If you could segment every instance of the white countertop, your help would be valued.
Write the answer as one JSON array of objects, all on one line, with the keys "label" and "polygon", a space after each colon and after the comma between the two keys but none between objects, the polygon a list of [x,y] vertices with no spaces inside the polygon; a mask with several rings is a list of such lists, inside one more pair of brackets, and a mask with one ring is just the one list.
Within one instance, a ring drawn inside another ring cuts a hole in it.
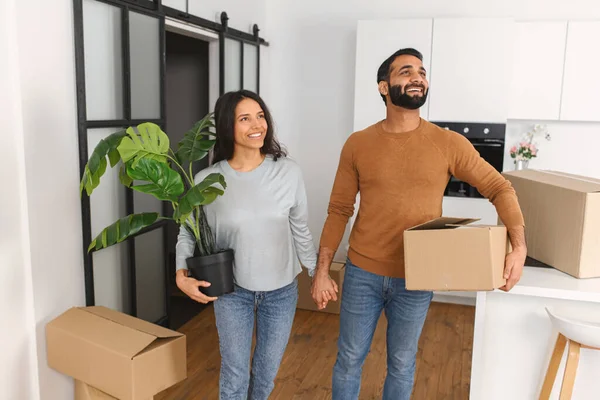
[{"label": "white countertop", "polygon": [[[600,315],[600,278],[578,279],[556,269],[526,266],[521,279],[509,293],[499,290],[477,292],[474,328],[470,400],[537,399],[557,333],[546,311],[547,307],[561,310],[576,318],[589,321],[589,315]],[[597,373],[600,367],[600,352],[582,352],[573,395],[575,399],[599,398],[600,386]],[[564,358],[554,384],[552,399],[557,399],[564,370]]]},{"label": "white countertop", "polygon": [[567,274],[553,268],[546,268],[525,266],[522,277],[515,287],[511,291],[507,292],[495,289],[492,293],[525,295],[584,301],[600,302],[600,278],[577,279]]}]

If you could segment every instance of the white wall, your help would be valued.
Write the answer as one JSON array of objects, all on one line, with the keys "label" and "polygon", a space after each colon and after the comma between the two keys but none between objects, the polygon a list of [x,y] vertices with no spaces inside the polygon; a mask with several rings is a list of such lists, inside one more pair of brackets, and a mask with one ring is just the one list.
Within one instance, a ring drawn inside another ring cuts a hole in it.
[{"label": "white wall", "polygon": [[[262,31],[266,23],[265,10],[266,12],[266,0],[245,1],[235,0],[189,0],[189,6],[188,13],[208,20],[220,23],[221,12],[225,11],[229,18],[229,26],[236,29],[246,32],[252,32],[252,25],[257,24]],[[186,0],[163,0],[162,4],[179,10],[186,11]]]},{"label": "white wall", "polygon": [[[557,0],[511,0],[500,2],[473,0],[456,0],[451,2],[444,0],[403,1],[381,0],[345,0],[329,1],[307,0],[300,2],[288,0],[270,0],[267,5],[268,37],[270,41],[270,75],[271,89],[267,100],[272,109],[280,137],[304,170],[310,206],[309,224],[315,240],[319,241],[341,147],[353,129],[353,98],[356,24],[359,19],[381,19],[423,17],[485,17],[508,16],[520,19],[600,19],[600,3],[596,0],[575,0],[568,2]],[[594,150],[600,146],[600,136],[593,132],[600,130],[600,125],[568,124],[561,123],[548,126],[554,134],[552,143],[541,143],[540,158],[532,163],[532,167],[548,166],[573,172],[587,171],[585,163],[592,163]],[[591,156],[585,159],[574,151],[578,139],[587,139],[585,154]],[[510,122],[508,140],[518,132],[520,123]],[[490,206],[479,203],[477,209],[489,214]]]},{"label": "white wall", "polygon": [[[0,171],[6,190],[0,200],[1,231],[0,236],[0,297],[4,325],[11,328],[2,330],[1,344],[0,399],[73,399],[73,380],[47,367],[45,341],[45,324],[70,307],[85,305],[81,227],[81,210],[78,186],[79,178],[72,0],[51,1],[35,0],[26,1],[9,0],[0,3],[0,52],[5,56],[0,64],[0,110],[3,144],[0,148]],[[239,1],[222,2],[212,1],[209,5],[192,2],[196,14],[214,20],[221,7],[230,14],[232,27],[249,32],[251,23],[257,23],[264,29],[265,1],[251,4]]]},{"label": "white wall", "polygon": [[9,0],[1,11],[0,50],[4,56],[0,74],[3,145],[0,168],[5,189],[2,196],[1,271],[0,288],[4,322],[2,343],[9,348],[2,352],[3,381],[0,387],[9,393],[1,398],[22,399],[66,399],[74,397],[72,380],[50,369],[46,363],[45,324],[70,307],[84,304],[84,285],[82,261],[81,217],[78,189],[79,175],[77,141],[72,10],[72,2],[68,0],[50,2],[39,0],[24,2]]},{"label": "white wall", "polygon": [[220,16],[221,12],[225,11],[229,18],[228,25],[233,28],[246,32],[252,32],[252,26],[257,23],[261,31],[265,29],[266,21],[266,0],[243,1],[237,0],[189,0],[189,13],[210,20],[216,21],[220,23]]},{"label": "white wall", "polygon": [[[566,122],[541,121],[547,125],[552,140],[547,141],[543,138],[536,139],[539,149],[538,156],[530,161],[529,167],[536,169],[552,169],[596,178],[600,178],[600,162],[598,152],[600,148],[600,124],[585,122]],[[531,125],[540,121],[509,121],[507,128],[504,170],[514,170],[514,161],[509,154],[510,147],[518,143],[524,133],[531,129]]]},{"label": "white wall", "polygon": [[2,144],[0,148],[0,179],[4,189],[0,198],[0,311],[3,319],[3,327],[0,331],[0,352],[2,359],[0,366],[0,399],[38,399],[38,380],[31,266],[29,255],[27,196],[25,183],[23,129],[21,122],[21,103],[18,66],[17,29],[15,21],[15,0],[0,1],[0,54],[3,54],[3,61],[0,65],[0,136]]}]

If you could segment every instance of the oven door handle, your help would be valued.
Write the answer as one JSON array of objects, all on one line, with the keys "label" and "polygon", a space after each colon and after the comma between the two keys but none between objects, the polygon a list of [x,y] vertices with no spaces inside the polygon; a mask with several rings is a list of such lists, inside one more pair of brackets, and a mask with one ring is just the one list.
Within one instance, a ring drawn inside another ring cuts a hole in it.
[{"label": "oven door handle", "polygon": [[478,143],[476,142],[472,144],[476,147],[502,147],[502,145],[501,143],[487,142],[482,143],[480,142]]}]

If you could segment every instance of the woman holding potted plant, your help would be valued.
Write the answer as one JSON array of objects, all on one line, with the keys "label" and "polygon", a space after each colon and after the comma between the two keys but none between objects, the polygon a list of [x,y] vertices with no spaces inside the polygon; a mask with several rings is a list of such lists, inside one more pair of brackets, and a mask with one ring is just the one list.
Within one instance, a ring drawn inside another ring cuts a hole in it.
[{"label": "woman holding potted plant", "polygon": [[[195,181],[200,182],[210,174],[222,174],[227,182],[227,189],[223,195],[204,208],[208,224],[214,230],[216,247],[233,250],[235,290],[218,298],[206,296],[198,289],[210,287],[210,282],[198,281],[188,275],[188,259],[194,255],[195,240],[188,230],[181,228],[177,245],[177,285],[191,298],[204,303],[213,301],[222,358],[220,376],[220,399],[266,400],[273,389],[276,375],[291,332],[298,295],[296,275],[302,271],[299,259],[312,275],[316,264],[316,250],[307,224],[308,210],[305,190],[301,171],[297,164],[288,158],[275,138],[270,113],[262,99],[255,93],[243,90],[224,94],[217,102],[215,108],[216,141],[214,164],[196,175]],[[249,366],[254,326],[256,321],[256,344],[250,375]]]}]

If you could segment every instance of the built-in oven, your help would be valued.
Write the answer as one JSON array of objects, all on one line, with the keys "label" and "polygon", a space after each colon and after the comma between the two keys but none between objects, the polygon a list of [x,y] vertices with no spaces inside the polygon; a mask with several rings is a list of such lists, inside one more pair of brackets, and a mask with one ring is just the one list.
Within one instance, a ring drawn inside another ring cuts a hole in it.
[{"label": "built-in oven", "polygon": [[[431,122],[445,129],[451,130],[461,134],[467,138],[473,145],[480,155],[498,171],[501,172],[503,168],[504,158],[506,124],[477,123],[442,122]],[[445,190],[444,196],[457,197],[483,198],[483,196],[472,186],[452,176]]]}]

